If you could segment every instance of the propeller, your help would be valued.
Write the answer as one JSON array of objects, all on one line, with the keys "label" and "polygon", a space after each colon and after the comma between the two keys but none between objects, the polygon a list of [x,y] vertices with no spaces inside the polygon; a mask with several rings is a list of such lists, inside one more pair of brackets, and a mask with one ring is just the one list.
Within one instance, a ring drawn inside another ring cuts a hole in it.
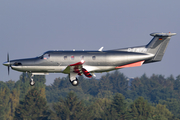
[{"label": "propeller", "polygon": [[9,57],[9,53],[7,53],[7,62],[5,62],[2,64],[8,67],[8,76],[10,72],[11,63],[10,65]]},{"label": "propeller", "polygon": [[[10,63],[8,66],[8,76],[10,73]],[[7,61],[9,64],[9,53],[7,53]]]}]

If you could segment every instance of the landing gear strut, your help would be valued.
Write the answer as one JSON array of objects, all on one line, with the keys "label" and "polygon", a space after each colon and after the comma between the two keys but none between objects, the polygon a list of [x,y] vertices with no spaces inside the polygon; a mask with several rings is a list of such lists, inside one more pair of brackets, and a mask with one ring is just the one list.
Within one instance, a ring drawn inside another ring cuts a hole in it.
[{"label": "landing gear strut", "polygon": [[76,79],[71,81],[70,79],[70,81],[73,86],[77,86],[79,83],[79,81],[76,77]]},{"label": "landing gear strut", "polygon": [[34,75],[32,73],[30,80],[31,78],[30,83],[30,85],[33,86],[35,85],[35,82],[33,80]]}]

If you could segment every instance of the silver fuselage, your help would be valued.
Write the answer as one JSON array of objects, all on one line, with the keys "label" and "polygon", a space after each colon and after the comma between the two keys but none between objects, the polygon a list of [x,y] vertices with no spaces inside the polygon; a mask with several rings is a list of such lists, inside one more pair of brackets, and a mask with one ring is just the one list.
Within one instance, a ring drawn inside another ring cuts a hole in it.
[{"label": "silver fuselage", "polygon": [[[42,73],[59,73],[63,72],[63,73],[69,74],[69,72],[64,72],[63,71],[68,65],[76,63],[81,61],[82,60],[86,61],[83,65],[84,68],[90,72],[101,72],[110,71],[118,68],[116,68],[116,67],[136,62],[143,60],[145,61],[144,63],[149,60],[153,58],[154,56],[153,54],[145,53],[139,53],[123,51],[47,51],[41,56],[35,58],[23,59],[12,60],[10,61],[11,67],[12,69],[23,72]],[[46,55],[50,55],[49,56],[45,58]]]}]

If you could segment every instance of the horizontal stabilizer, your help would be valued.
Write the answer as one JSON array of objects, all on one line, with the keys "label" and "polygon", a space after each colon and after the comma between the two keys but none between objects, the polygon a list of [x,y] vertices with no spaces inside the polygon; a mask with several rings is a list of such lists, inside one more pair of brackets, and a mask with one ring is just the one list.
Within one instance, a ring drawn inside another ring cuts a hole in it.
[{"label": "horizontal stabilizer", "polygon": [[170,37],[174,35],[176,35],[176,33],[152,33],[149,35],[153,36],[164,37]]}]

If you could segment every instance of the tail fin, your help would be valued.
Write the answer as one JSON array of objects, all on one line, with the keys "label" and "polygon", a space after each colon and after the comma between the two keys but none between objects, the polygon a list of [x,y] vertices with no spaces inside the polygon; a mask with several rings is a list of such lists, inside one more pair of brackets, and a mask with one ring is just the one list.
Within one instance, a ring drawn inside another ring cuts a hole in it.
[{"label": "tail fin", "polygon": [[171,37],[172,36],[177,34],[175,33],[153,33],[149,35],[154,36],[153,38],[147,45],[143,46],[132,47],[126,48],[112,50],[115,51],[124,51],[129,52],[144,53],[151,54],[155,57],[151,58],[153,59],[147,60],[143,63],[147,63],[161,61],[165,52],[167,46]]},{"label": "tail fin", "polygon": [[147,51],[147,53],[150,53],[155,55],[151,60],[146,62],[146,63],[148,62],[152,62],[161,61],[165,52],[167,46],[171,37],[172,36],[177,34],[175,33],[153,33],[149,35],[154,36],[154,38],[146,45]]}]

